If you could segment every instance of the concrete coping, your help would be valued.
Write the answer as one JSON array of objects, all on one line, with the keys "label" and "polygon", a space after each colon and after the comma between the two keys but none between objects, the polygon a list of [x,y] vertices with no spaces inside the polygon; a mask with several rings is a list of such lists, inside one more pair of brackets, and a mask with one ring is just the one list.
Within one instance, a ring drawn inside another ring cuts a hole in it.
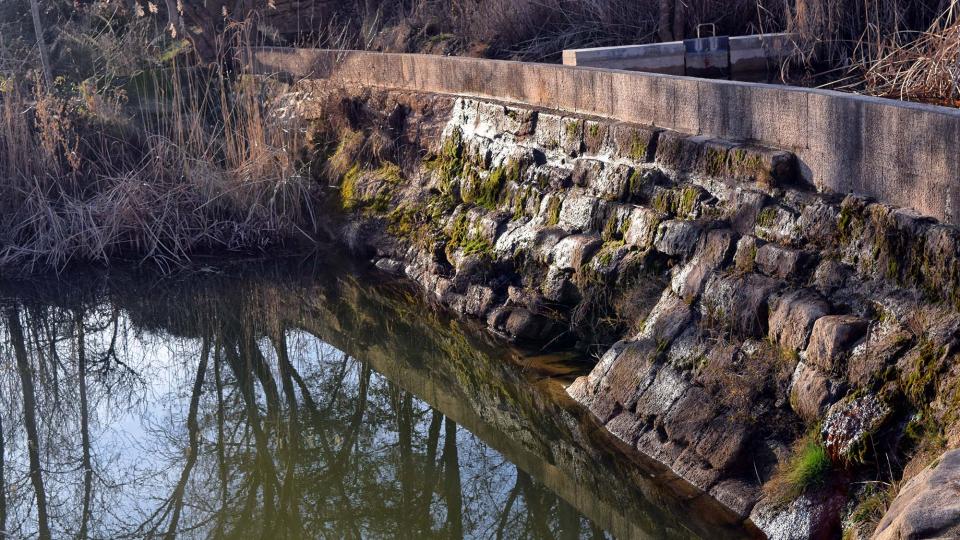
[{"label": "concrete coping", "polygon": [[389,89],[474,97],[655,126],[691,135],[754,143],[795,153],[803,179],[820,191],[843,194],[852,192],[872,197],[884,203],[909,208],[955,225],[960,223],[960,109],[818,89],[598,68],[424,55],[266,47],[242,50],[242,60],[252,74],[288,79],[327,79],[337,83]]},{"label": "concrete coping", "polygon": [[[679,55],[684,53],[684,40],[646,44],[600,47],[563,50],[563,64],[577,66],[586,62]],[[731,51],[740,51],[754,49],[763,49],[776,56],[784,57],[789,55],[795,48],[796,33],[768,33],[751,35],[729,37],[729,47]]]}]

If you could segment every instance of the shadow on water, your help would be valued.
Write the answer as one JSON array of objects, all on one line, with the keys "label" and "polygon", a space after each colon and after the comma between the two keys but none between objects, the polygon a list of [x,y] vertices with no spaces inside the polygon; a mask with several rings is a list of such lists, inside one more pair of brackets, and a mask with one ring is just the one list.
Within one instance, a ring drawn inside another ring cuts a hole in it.
[{"label": "shadow on water", "polygon": [[319,261],[289,261],[275,264],[239,263],[164,278],[135,272],[73,273],[58,279],[3,283],[0,377],[1,522],[9,537],[174,538],[635,538],[740,537],[751,534],[706,496],[607,437],[562,391],[572,367],[543,357],[523,356],[483,336],[475,327],[444,315],[405,286]]}]

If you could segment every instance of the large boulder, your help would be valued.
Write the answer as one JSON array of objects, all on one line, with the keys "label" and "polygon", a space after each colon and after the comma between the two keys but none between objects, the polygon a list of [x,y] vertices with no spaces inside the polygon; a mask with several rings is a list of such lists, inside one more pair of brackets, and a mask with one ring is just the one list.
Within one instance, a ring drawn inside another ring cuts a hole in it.
[{"label": "large boulder", "polygon": [[960,449],[947,452],[920,473],[905,484],[878,525],[873,536],[874,540],[907,540],[933,538],[960,538]]}]

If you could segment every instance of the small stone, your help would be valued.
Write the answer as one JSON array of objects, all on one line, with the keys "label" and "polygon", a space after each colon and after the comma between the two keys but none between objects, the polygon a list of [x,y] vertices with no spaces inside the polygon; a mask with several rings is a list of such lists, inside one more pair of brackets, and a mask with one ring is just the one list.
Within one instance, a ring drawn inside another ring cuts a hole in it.
[{"label": "small stone", "polygon": [[549,150],[558,149],[561,145],[561,117],[556,114],[542,113],[538,113],[534,137],[537,146]]},{"label": "small stone", "polygon": [[563,239],[571,235],[568,232],[557,227],[539,229],[535,234],[532,243],[535,256],[538,261],[549,262],[551,259],[553,250],[558,243]]},{"label": "small stone", "polygon": [[502,329],[511,339],[522,344],[538,344],[548,342],[565,330],[565,325],[562,325],[551,319],[531,312],[522,308],[512,308],[503,324]]},{"label": "small stone", "polygon": [[660,299],[648,315],[643,328],[638,336],[648,338],[662,344],[669,344],[688,324],[692,316],[691,307],[668,289],[663,292]]},{"label": "small stone", "polygon": [[866,339],[852,349],[847,362],[847,380],[853,385],[861,387],[869,387],[877,377],[881,377],[887,367],[893,365],[902,352],[912,343],[912,335],[898,324],[888,322],[880,325],[869,333]]},{"label": "small stone", "polygon": [[869,322],[856,316],[846,315],[830,315],[819,318],[814,324],[806,351],[806,359],[809,364],[818,368],[826,373],[833,373],[837,370],[843,368],[842,364],[848,352],[858,340],[864,336],[869,326]]},{"label": "small stone", "polygon": [[753,236],[742,236],[737,244],[734,259],[734,264],[736,269],[741,272],[753,272],[756,268],[756,259],[759,248],[763,246],[765,242]]},{"label": "small stone", "polygon": [[475,317],[481,318],[492,309],[496,302],[496,296],[493,290],[489,287],[481,285],[470,285],[464,295],[464,312]]},{"label": "small stone", "polygon": [[620,201],[625,199],[627,195],[629,180],[634,169],[626,165],[616,165],[611,167],[607,167],[597,175],[591,185],[595,194],[599,197],[609,201]]},{"label": "small stone", "polygon": [[560,124],[560,144],[565,153],[569,156],[574,157],[580,155],[583,149],[584,125],[584,121],[577,118],[562,118]]},{"label": "small stone", "polygon": [[760,247],[757,251],[755,262],[760,271],[769,276],[781,279],[793,278],[799,269],[802,252],[798,250],[783,247],[776,244],[769,243]]},{"label": "small stone", "polygon": [[614,149],[614,156],[621,159],[625,159],[637,162],[649,162],[653,160],[656,148],[658,135],[660,130],[653,128],[646,127],[623,123],[618,123],[611,127],[611,137]]},{"label": "small stone", "polygon": [[599,178],[604,169],[604,163],[598,160],[581,158],[574,161],[573,171],[571,177],[573,184],[580,187],[595,186]]},{"label": "small stone", "polygon": [[669,439],[684,446],[695,444],[700,438],[704,430],[714,417],[716,413],[713,398],[700,386],[691,386],[674,404],[663,420],[663,427]]},{"label": "small stone", "polygon": [[704,236],[694,257],[686,264],[675,271],[671,284],[673,291],[686,301],[691,302],[701,293],[706,280],[713,271],[721,267],[727,260],[732,250],[734,239],[734,232],[728,229],[710,231]]},{"label": "small stone", "polygon": [[750,430],[742,423],[734,422],[723,416],[716,416],[705,430],[696,447],[698,453],[706,458],[713,467],[725,473],[735,466],[746,447],[750,437]]},{"label": "small stone", "polygon": [[829,304],[813,291],[799,289],[788,293],[775,301],[769,320],[769,338],[783,350],[797,352],[802,351],[806,348],[809,336],[816,321],[829,313]]},{"label": "small stone", "polygon": [[736,189],[729,204],[735,209],[733,214],[730,219],[732,228],[739,234],[744,235],[753,234],[760,211],[768,204],[770,199],[768,195],[763,192],[745,189]]},{"label": "small stone", "polygon": [[626,244],[643,248],[649,247],[653,242],[658,227],[666,215],[651,209],[643,207],[636,207],[630,212],[629,221],[629,226],[624,235],[624,240]]},{"label": "small stone", "polygon": [[571,194],[562,202],[559,213],[558,222],[558,226],[571,232],[585,232],[593,229],[598,212],[599,204],[599,200],[593,196]]},{"label": "small stone", "polygon": [[538,232],[543,226],[532,221],[515,221],[507,224],[506,230],[498,237],[493,250],[498,259],[503,259],[511,257],[519,251],[523,251],[530,250]]},{"label": "small stone", "polygon": [[801,540],[834,538],[840,536],[840,512],[846,502],[846,496],[842,493],[814,493],[802,495],[785,505],[781,501],[768,498],[761,499],[751,511],[750,519],[768,538],[780,540]]},{"label": "small stone", "polygon": [[399,261],[388,258],[382,258],[376,261],[375,266],[382,271],[394,275],[403,275],[404,271],[404,265]]},{"label": "small stone", "polygon": [[755,274],[714,274],[709,278],[700,302],[705,315],[717,324],[724,326],[740,335],[748,337],[760,337],[765,335],[768,318],[768,298],[779,286],[779,282],[768,277]]},{"label": "small stone", "polygon": [[804,206],[801,212],[800,223],[810,241],[821,246],[831,246],[838,240],[837,222],[840,210],[836,205],[827,204],[821,200],[817,200],[811,204]]},{"label": "small stone", "polygon": [[599,154],[606,145],[607,140],[610,129],[608,123],[589,120],[584,122],[583,140],[585,153],[595,155]]},{"label": "small stone", "polygon": [[767,241],[779,243],[783,245],[796,246],[801,245],[803,240],[803,232],[798,215],[784,207],[779,205],[772,205],[762,209],[757,217],[755,235]]},{"label": "small stone", "polygon": [[838,261],[830,259],[824,259],[817,267],[815,271],[812,284],[821,294],[828,295],[844,286],[852,271],[850,267]]},{"label": "small stone", "polygon": [[755,484],[736,479],[728,479],[720,482],[711,489],[709,494],[729,509],[733,511],[740,519],[746,519],[762,493],[760,487]]},{"label": "small stone", "polygon": [[660,224],[654,245],[657,250],[669,256],[688,256],[696,246],[702,231],[700,224],[691,221],[669,220]]},{"label": "small stone", "polygon": [[719,479],[721,472],[711,467],[710,464],[694,451],[691,447],[687,447],[678,457],[671,466],[674,472],[681,477],[700,489],[706,491],[710,489]]},{"label": "small stone", "polygon": [[559,304],[572,304],[576,302],[578,298],[576,287],[571,283],[570,279],[572,272],[551,266],[541,284],[540,288],[544,298],[551,302]]},{"label": "small stone", "polygon": [[822,416],[829,406],[835,402],[841,396],[842,386],[800,361],[795,371],[790,391],[790,404],[794,411],[807,423],[813,423]]},{"label": "small stone", "polygon": [[856,458],[855,454],[863,442],[881,426],[891,413],[890,407],[884,403],[874,394],[867,394],[861,397],[842,400],[831,407],[824,420],[821,432],[827,450],[831,456],[851,460]]},{"label": "small stone", "polygon": [[599,250],[603,243],[599,237],[595,235],[575,234],[564,238],[555,245],[551,252],[551,266],[563,270],[570,270],[574,271],[578,270]]}]

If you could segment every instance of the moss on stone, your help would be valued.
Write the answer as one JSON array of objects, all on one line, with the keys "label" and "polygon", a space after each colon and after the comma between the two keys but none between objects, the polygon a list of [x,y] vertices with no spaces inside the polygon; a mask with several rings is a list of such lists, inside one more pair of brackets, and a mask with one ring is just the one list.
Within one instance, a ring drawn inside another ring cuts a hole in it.
[{"label": "moss on stone", "polygon": [[728,152],[727,164],[729,173],[742,178],[752,178],[757,181],[769,183],[773,180],[769,170],[765,166],[762,156],[756,153],[743,148],[737,148]]},{"label": "moss on stone", "polygon": [[759,213],[756,221],[757,225],[763,228],[768,228],[776,225],[778,214],[777,208],[773,206],[763,208]]},{"label": "moss on stone", "polygon": [[355,164],[344,174],[340,184],[341,207],[345,210],[353,210],[359,201],[356,192],[356,185],[362,171],[359,164]]},{"label": "moss on stone", "polygon": [[632,160],[640,162],[646,161],[648,148],[648,142],[641,137],[639,133],[635,131],[631,136],[628,152],[628,157]]},{"label": "moss on stone", "polygon": [[493,254],[493,247],[488,240],[475,233],[472,229],[466,213],[462,213],[456,218],[451,226],[449,237],[446,247],[446,252],[448,256],[458,250],[467,255],[480,255],[485,257],[492,258]]},{"label": "moss on stone", "polygon": [[939,371],[936,365],[943,352],[943,347],[938,347],[931,341],[922,339],[918,346],[918,353],[913,363],[906,372],[901,374],[902,387],[904,394],[915,405],[921,407],[926,405],[931,397]]},{"label": "moss on stone", "polygon": [[638,169],[634,169],[630,175],[628,181],[628,194],[630,198],[636,198],[642,196],[644,187],[647,184],[646,179],[642,171]]},{"label": "moss on stone", "polygon": [[554,226],[559,223],[559,219],[562,201],[559,196],[554,195],[549,204],[547,210],[547,226]]},{"label": "moss on stone", "polygon": [[376,172],[377,177],[388,182],[395,184],[401,183],[404,179],[402,171],[398,165],[390,162],[384,162]]},{"label": "moss on stone", "polygon": [[520,219],[526,215],[526,207],[532,191],[532,188],[528,187],[524,189],[518,189],[514,197],[513,208],[513,219],[515,220]]},{"label": "moss on stone", "polygon": [[847,244],[858,238],[864,228],[865,222],[861,213],[852,205],[846,204],[841,206],[838,218],[838,230],[841,243]]},{"label": "moss on stone", "polygon": [[728,153],[721,149],[713,147],[707,147],[705,151],[705,160],[704,167],[705,171],[708,175],[717,177],[726,175],[728,172]]},{"label": "moss on stone", "polygon": [[680,191],[676,209],[677,215],[684,216],[689,216],[694,213],[698,199],[700,195],[700,190],[693,186],[687,186]]}]

